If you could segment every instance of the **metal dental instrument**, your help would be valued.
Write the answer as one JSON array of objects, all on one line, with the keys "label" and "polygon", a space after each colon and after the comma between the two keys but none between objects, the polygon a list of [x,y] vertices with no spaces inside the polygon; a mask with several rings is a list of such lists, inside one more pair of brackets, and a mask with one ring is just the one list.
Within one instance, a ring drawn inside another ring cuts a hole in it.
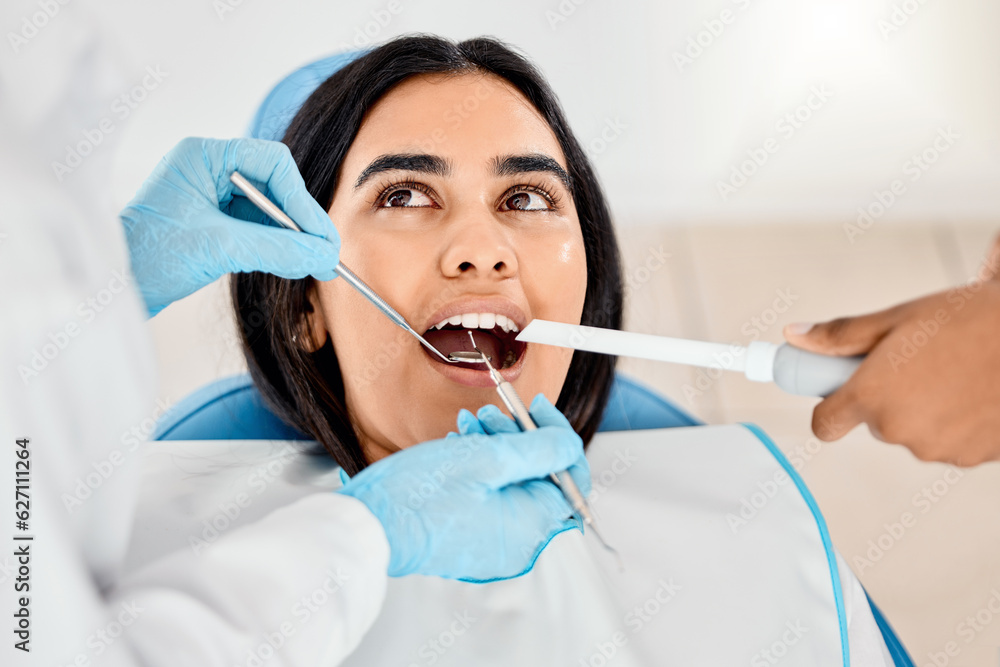
[{"label": "metal dental instrument", "polygon": [[[480,357],[478,361],[485,364],[503,402],[519,427],[523,431],[537,430],[537,426],[512,384],[504,379],[502,375],[492,366],[487,355],[479,349],[475,342],[472,331],[468,331],[474,350]],[[550,474],[550,479],[558,486],[573,509],[594,534],[605,549],[615,556],[620,571],[624,571],[624,565],[619,553],[607,543],[597,529],[592,513],[584,497],[568,471]],[[466,361],[474,361],[469,352],[454,352],[451,356]]]},{"label": "metal dental instrument", "polygon": [[[387,316],[397,325],[412,335],[425,347],[439,358],[448,363],[460,363],[460,360],[452,359],[444,355],[427,341],[408,324],[404,317],[395,310],[370,287],[347,267],[341,261],[334,269],[336,273]],[[293,220],[238,172],[234,172],[230,177],[231,182],[238,187],[255,206],[271,218],[287,229],[299,232],[304,231]]]}]

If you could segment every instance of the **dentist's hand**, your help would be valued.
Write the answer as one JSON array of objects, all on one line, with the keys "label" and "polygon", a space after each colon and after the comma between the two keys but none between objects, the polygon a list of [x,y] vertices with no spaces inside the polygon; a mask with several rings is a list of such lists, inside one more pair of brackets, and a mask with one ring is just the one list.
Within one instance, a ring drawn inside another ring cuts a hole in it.
[{"label": "dentist's hand", "polygon": [[547,478],[549,474],[568,469],[584,494],[590,493],[590,472],[580,439],[563,415],[540,394],[529,409],[539,427],[536,431],[523,433],[501,426],[501,420],[510,421],[491,405],[479,411],[483,421],[464,409],[458,416],[459,434],[450,433],[446,438],[415,445],[378,461],[351,478],[339,492],[360,499],[384,525],[390,546],[390,577],[415,573],[478,582],[516,577],[529,571],[545,546],[558,533],[580,525],[559,489]]},{"label": "dentist's hand", "polygon": [[863,316],[843,318],[816,325],[789,325],[784,334],[792,345],[823,354],[844,355],[868,354],[849,381],[815,407],[812,429],[821,440],[836,440],[864,421],[873,435],[883,441],[905,445],[921,460],[948,462],[968,466],[1000,458],[1000,279],[995,271],[1000,265],[1000,238],[991,257],[974,282]]},{"label": "dentist's hand", "polygon": [[[287,278],[300,278],[311,275],[320,280],[333,280],[339,259],[340,238],[328,215],[309,194],[287,147],[283,143],[252,139],[225,140],[189,138],[182,140],[160,162],[121,214],[133,271],[151,317],[175,300],[185,297],[227,273],[261,271]],[[287,213],[306,233],[295,232],[279,227],[256,209],[228,179],[234,170],[238,171]]]}]

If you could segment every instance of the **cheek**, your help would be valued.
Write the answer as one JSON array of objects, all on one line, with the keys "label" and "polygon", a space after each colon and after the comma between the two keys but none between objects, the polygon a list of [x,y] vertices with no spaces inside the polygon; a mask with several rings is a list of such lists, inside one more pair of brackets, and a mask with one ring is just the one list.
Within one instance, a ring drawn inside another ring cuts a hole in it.
[{"label": "cheek", "polygon": [[[401,446],[429,438],[420,436],[415,439],[410,430],[421,431],[422,425],[415,419],[403,424],[395,416],[401,406],[415,405],[415,398],[425,395],[427,380],[420,347],[405,331],[397,326],[345,281],[339,278],[318,285],[323,319],[337,355],[347,405],[354,427],[361,432],[363,441],[384,445],[395,443]],[[416,303],[428,283],[425,270],[411,262],[400,262],[399,258],[422,253],[411,244],[402,243],[398,234],[374,240],[365,235],[354,235],[354,242],[342,255],[343,261],[388,302],[407,316],[406,304]],[[454,415],[448,415],[448,424],[453,423]]]},{"label": "cheek", "polygon": [[320,294],[323,310],[323,317],[337,356],[349,405],[356,407],[366,403],[362,398],[368,387],[378,384],[384,375],[392,373],[402,350],[400,334],[405,334],[343,280],[337,279],[320,285]]},{"label": "cheek", "polygon": [[579,233],[555,241],[543,250],[536,246],[540,252],[532,251],[532,257],[528,258],[534,268],[529,285],[525,285],[534,317],[572,323],[580,323],[586,293],[588,276],[585,249]]},{"label": "cheek", "polygon": [[[545,244],[533,244],[532,256],[524,258],[533,268],[523,276],[525,289],[533,317],[560,322],[580,323],[587,289],[587,269],[585,249],[580,235],[576,234]],[[573,350],[559,347],[537,345],[532,348],[531,374],[518,389],[524,392],[524,397],[527,402],[538,392],[542,392],[555,404],[564,383],[573,355]]]}]

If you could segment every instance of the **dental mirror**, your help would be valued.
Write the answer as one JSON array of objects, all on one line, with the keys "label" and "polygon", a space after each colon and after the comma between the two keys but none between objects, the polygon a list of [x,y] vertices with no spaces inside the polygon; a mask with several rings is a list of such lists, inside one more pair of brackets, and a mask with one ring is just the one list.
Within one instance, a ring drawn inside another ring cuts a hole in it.
[{"label": "dental mirror", "polygon": [[464,363],[486,363],[486,357],[482,353],[475,351],[456,351],[448,355],[450,361]]}]

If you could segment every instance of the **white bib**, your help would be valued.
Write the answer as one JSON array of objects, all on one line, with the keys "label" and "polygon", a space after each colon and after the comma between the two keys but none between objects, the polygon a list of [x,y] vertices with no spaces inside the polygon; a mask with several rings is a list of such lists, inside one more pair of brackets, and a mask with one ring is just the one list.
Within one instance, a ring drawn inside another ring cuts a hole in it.
[{"label": "white bib", "polygon": [[[591,503],[604,537],[621,552],[626,570],[620,574],[614,560],[592,537],[573,530],[555,536],[529,573],[519,578],[482,585],[422,576],[391,578],[382,612],[346,665],[565,665],[595,667],[606,665],[818,666],[848,664],[847,628],[835,556],[819,511],[801,482],[767,438],[753,427],[733,425],[599,433],[588,448],[594,482]],[[295,453],[301,445],[270,441],[150,442],[145,458],[146,475],[127,567],[132,569],[166,552],[191,546],[191,536],[211,542],[213,526],[224,531],[255,519],[299,497],[339,486],[337,471],[328,457]],[[232,501],[243,493],[243,507]]]}]

